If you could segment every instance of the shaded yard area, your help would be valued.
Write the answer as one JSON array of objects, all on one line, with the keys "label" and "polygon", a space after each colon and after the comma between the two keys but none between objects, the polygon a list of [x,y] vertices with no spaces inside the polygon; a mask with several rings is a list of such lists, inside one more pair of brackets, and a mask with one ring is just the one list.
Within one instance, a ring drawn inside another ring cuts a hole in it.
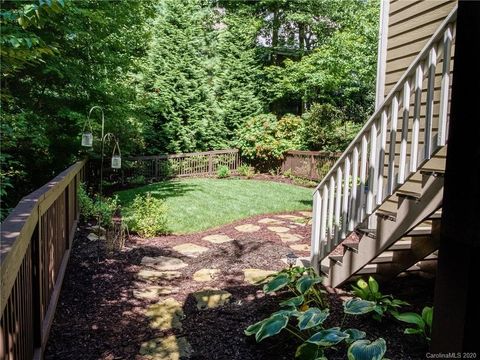
[{"label": "shaded yard area", "polygon": [[253,180],[229,179],[211,179],[200,178],[196,179],[175,180],[156,183],[141,187],[118,192],[119,199],[122,205],[122,212],[124,217],[129,217],[130,207],[136,195],[150,192],[152,196],[164,199],[168,207],[167,217],[169,230],[176,234],[189,233],[201,231],[222,225],[251,216],[261,214],[284,212],[299,210],[307,210],[311,208],[312,198],[312,189],[272,182]]},{"label": "shaded yard area", "polygon": [[[266,271],[279,270],[286,266],[282,259],[292,251],[302,258],[309,255],[310,229],[308,212],[289,213],[254,216],[219,228],[188,235],[175,235],[146,239],[132,237],[123,250],[108,256],[101,250],[100,262],[97,262],[97,242],[88,240],[87,235],[92,231],[82,228],[77,234],[46,352],[45,359],[93,359],[178,360],[180,355],[196,360],[219,359],[226,360],[293,359],[298,343],[286,333],[258,344],[253,339],[242,334],[246,327],[278,310],[278,297],[285,297],[284,293],[264,295],[261,285],[254,284],[251,275],[264,275]],[[388,347],[387,357],[391,359],[423,359],[425,348],[403,334],[403,328],[391,321],[379,323],[365,317],[347,319],[348,325],[365,331],[373,338],[381,336],[386,339]],[[406,278],[395,281],[395,287],[383,289],[412,303],[416,311],[431,299],[433,282],[415,278]],[[331,310],[330,325],[339,324],[343,317],[342,303],[344,296],[333,293],[328,295]],[[329,359],[344,359],[345,349],[327,355]],[[202,299],[218,307],[207,308]]]}]

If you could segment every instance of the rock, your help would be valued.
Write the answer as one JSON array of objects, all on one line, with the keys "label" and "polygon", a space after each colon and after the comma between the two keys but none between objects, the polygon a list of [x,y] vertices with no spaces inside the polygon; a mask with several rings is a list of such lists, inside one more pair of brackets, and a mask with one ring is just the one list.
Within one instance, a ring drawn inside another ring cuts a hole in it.
[{"label": "rock", "polygon": [[96,241],[100,239],[100,240],[104,240],[107,239],[103,235],[99,237],[99,236],[93,233],[91,233],[86,237],[91,241]]},{"label": "rock", "polygon": [[209,248],[201,246],[191,243],[185,243],[173,247],[173,251],[174,250],[186,256],[192,257],[196,257],[202,253],[203,253],[209,250]]},{"label": "rock", "polygon": [[86,229],[94,231],[98,231],[104,233],[106,232],[106,229],[101,226],[96,225],[94,226],[88,226]]},{"label": "rock", "polygon": [[202,240],[209,241],[210,243],[219,244],[232,241],[234,240],[227,235],[221,234],[215,234],[213,235],[209,235],[202,238]]},{"label": "rock", "polygon": [[267,229],[273,232],[280,233],[285,233],[289,231],[290,229],[288,227],[276,226],[271,226],[267,227]]},{"label": "rock", "polygon": [[168,295],[173,293],[177,293],[180,289],[178,287],[164,286],[157,286],[153,285],[143,289],[133,289],[133,296],[140,300],[156,300],[162,295]]},{"label": "rock", "polygon": [[200,310],[215,308],[223,305],[229,302],[232,294],[226,291],[215,289],[206,289],[193,293],[193,295],[197,302],[197,308]]},{"label": "rock", "polygon": [[141,269],[137,274],[138,279],[154,281],[155,280],[170,280],[178,278],[182,276],[181,272],[177,271],[162,271],[147,269]]},{"label": "rock", "polygon": [[[310,261],[310,257],[298,257],[294,266],[303,267],[310,267],[311,265]],[[281,261],[288,265],[287,258],[282,258]]]},{"label": "rock", "polygon": [[276,219],[270,218],[264,218],[258,221],[258,223],[264,224],[268,224],[279,225],[284,223],[284,221]]},{"label": "rock", "polygon": [[236,225],[235,229],[240,232],[249,233],[255,232],[259,230],[260,230],[260,226],[252,224],[245,224],[237,226]]},{"label": "rock", "polygon": [[140,264],[151,267],[157,270],[177,270],[188,266],[188,264],[178,258],[162,256],[156,257],[143,257]]},{"label": "rock", "polygon": [[310,245],[304,244],[292,244],[294,245],[290,245],[290,248],[297,251],[310,251]]},{"label": "rock", "polygon": [[259,284],[264,283],[268,281],[268,279],[265,279],[270,275],[272,275],[278,273],[275,271],[266,270],[258,269],[244,269],[244,281],[245,281],[251,284]]},{"label": "rock", "polygon": [[312,216],[312,212],[310,211],[299,211],[299,212],[302,216],[311,218]]},{"label": "rock", "polygon": [[193,274],[193,280],[199,282],[205,282],[214,280],[218,275],[221,271],[218,269],[203,269],[199,270]]},{"label": "rock", "polygon": [[193,352],[192,347],[184,337],[176,337],[174,334],[166,337],[153,339],[149,341],[142,343],[139,352],[145,359],[152,360],[180,360],[180,358],[189,358]]},{"label": "rock", "polygon": [[169,329],[175,329],[182,330],[182,326],[181,321],[184,317],[182,306],[178,301],[172,298],[168,298],[158,303],[148,306],[145,314],[150,320],[150,327],[154,329],[166,330]]},{"label": "rock", "polygon": [[295,222],[305,222],[305,218],[300,216],[292,215],[288,215],[288,214],[286,215],[277,215],[277,217],[284,219],[286,219]]},{"label": "rock", "polygon": [[302,240],[302,236],[296,234],[286,233],[277,233],[281,240],[281,241],[286,243],[290,242],[294,242]]}]

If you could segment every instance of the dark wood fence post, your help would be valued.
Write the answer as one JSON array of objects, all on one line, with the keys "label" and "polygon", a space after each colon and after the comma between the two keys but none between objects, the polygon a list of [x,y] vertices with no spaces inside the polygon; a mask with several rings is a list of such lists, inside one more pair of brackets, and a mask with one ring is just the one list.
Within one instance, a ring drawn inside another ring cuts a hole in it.
[{"label": "dark wood fence post", "polygon": [[211,175],[213,174],[213,156],[214,155],[210,154],[208,156],[209,163],[208,168],[208,174]]}]

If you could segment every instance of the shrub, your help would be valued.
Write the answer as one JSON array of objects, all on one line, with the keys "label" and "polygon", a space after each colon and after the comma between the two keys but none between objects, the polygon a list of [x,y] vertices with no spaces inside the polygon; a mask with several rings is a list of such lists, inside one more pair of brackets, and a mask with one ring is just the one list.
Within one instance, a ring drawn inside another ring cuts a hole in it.
[{"label": "shrub", "polygon": [[314,104],[310,109],[303,117],[304,121],[304,125],[302,133],[302,142],[304,146],[310,150],[335,151],[343,151],[361,128],[362,124],[357,123],[347,120],[343,112],[339,109],[332,105],[328,104]]},{"label": "shrub", "polygon": [[222,165],[218,167],[217,172],[217,177],[220,178],[226,178],[230,176],[230,171],[229,167],[225,165]]},{"label": "shrub", "polygon": [[431,339],[432,322],[433,318],[433,307],[424,307],[422,311],[421,315],[411,312],[396,314],[393,316],[400,321],[405,322],[409,324],[415,325],[415,328],[407,328],[404,330],[404,334],[416,334],[422,337],[429,342]]},{"label": "shrub", "polygon": [[111,227],[112,223],[112,218],[114,214],[119,208],[118,201],[117,197],[111,198],[102,198],[98,195],[96,195],[92,198],[87,192],[85,188],[85,184],[81,184],[78,190],[78,195],[80,211],[83,221],[100,220],[100,225],[104,227]]},{"label": "shrub", "polygon": [[248,179],[252,178],[255,174],[254,168],[251,166],[245,164],[241,164],[237,169],[238,174],[242,176],[244,176]]},{"label": "shrub", "polygon": [[136,232],[143,237],[151,237],[168,233],[167,222],[167,207],[163,200],[153,197],[149,191],[145,194],[137,194],[131,207],[131,213],[128,219],[128,223],[129,229]]}]

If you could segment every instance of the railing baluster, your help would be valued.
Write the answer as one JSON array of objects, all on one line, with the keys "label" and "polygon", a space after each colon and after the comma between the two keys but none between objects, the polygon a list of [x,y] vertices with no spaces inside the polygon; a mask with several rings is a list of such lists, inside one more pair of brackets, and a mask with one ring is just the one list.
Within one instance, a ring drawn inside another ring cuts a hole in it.
[{"label": "railing baluster", "polygon": [[328,242],[327,233],[327,217],[329,197],[328,185],[325,185],[322,190],[322,206],[321,211],[320,234],[320,240],[321,244],[320,245],[321,256],[320,261],[325,255],[326,250],[329,251],[327,247],[327,240]]},{"label": "railing baluster", "polygon": [[400,150],[400,154],[398,176],[398,184],[403,184],[405,180],[406,176],[407,146],[408,135],[409,123],[409,118],[410,98],[411,94],[410,87],[410,82],[406,80],[403,90],[403,103],[402,134]]},{"label": "railing baluster", "polygon": [[412,138],[410,160],[410,172],[416,172],[418,164],[418,146],[419,134],[420,120],[421,100],[423,81],[423,71],[422,64],[419,64],[416,70],[415,79],[415,91],[414,112],[414,116],[412,128]]},{"label": "railing baluster", "polygon": [[428,66],[428,82],[427,91],[426,114],[425,121],[424,144],[424,159],[430,159],[432,152],[432,135],[433,115],[433,111],[435,87],[435,75],[437,60],[437,55],[436,46],[433,46],[430,51],[429,55]]},{"label": "railing baluster", "polygon": [[384,198],[384,177],[385,155],[386,142],[387,124],[387,113],[386,109],[381,113],[380,130],[380,136],[378,150],[378,163],[376,171],[377,184],[376,189],[376,204],[379,205],[383,202]]},{"label": "railing baluster", "polygon": [[334,227],[335,225],[334,234],[334,239],[335,245],[337,245],[339,241],[340,229],[340,218],[341,214],[342,196],[342,182],[343,178],[342,169],[340,166],[337,171],[336,189],[335,202],[335,210]]},{"label": "railing baluster", "polygon": [[398,97],[397,95],[392,98],[390,122],[391,120],[390,135],[389,158],[388,164],[387,189],[387,195],[391,195],[396,184],[395,175],[395,167],[396,145],[396,137],[398,114]]},{"label": "railing baluster", "polygon": [[320,210],[322,206],[322,201],[321,196],[319,190],[314,192],[313,200],[312,223],[311,246],[311,262],[313,266],[316,266],[316,263],[318,260],[319,255],[321,255],[320,232],[320,218],[321,212]]},{"label": "railing baluster", "polygon": [[330,180],[329,193],[328,215],[327,241],[327,247],[328,251],[331,251],[333,246],[332,242],[333,234],[334,212],[335,189],[335,177],[331,176]]},{"label": "railing baluster", "polygon": [[358,173],[359,157],[358,146],[355,146],[353,150],[352,161],[352,187],[350,199],[350,208],[349,215],[348,230],[353,231],[356,224],[357,208],[357,197],[358,181],[357,183]]},{"label": "railing baluster", "polygon": [[342,239],[346,237],[346,233],[348,221],[349,207],[349,199],[350,177],[350,159],[348,156],[345,160],[344,169],[343,191],[342,216],[342,220],[341,224],[342,228],[340,236]]},{"label": "railing baluster", "polygon": [[447,118],[448,112],[449,88],[450,86],[450,68],[451,52],[452,34],[452,30],[451,25],[447,27],[444,35],[443,52],[443,58],[442,81],[441,85],[440,106],[439,114],[438,133],[438,145],[443,147],[446,143]]},{"label": "railing baluster", "polygon": [[360,175],[360,196],[358,216],[358,223],[364,222],[365,214],[365,199],[366,195],[365,192],[367,171],[368,165],[367,161],[368,143],[367,136],[364,134],[361,141],[361,152]]},{"label": "railing baluster", "polygon": [[372,213],[374,200],[374,187],[376,184],[376,176],[375,168],[377,163],[376,159],[377,149],[377,121],[374,121],[371,128],[370,133],[370,150],[369,173],[369,178],[366,209],[366,214],[369,215]]}]

